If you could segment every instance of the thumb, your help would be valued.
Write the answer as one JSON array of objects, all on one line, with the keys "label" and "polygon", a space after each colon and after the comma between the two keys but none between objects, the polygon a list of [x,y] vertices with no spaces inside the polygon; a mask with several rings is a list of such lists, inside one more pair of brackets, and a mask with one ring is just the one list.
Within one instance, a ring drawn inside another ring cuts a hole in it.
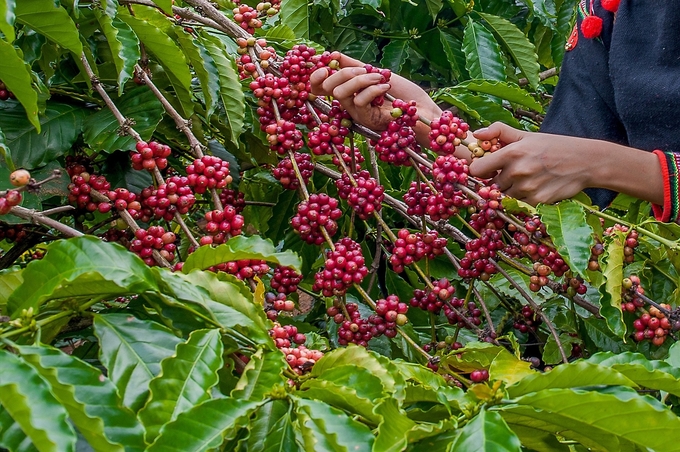
[{"label": "thumb", "polygon": [[309,79],[311,87],[311,92],[316,95],[323,95],[327,94],[323,91],[322,85],[325,80],[329,77],[329,70],[324,67],[316,69],[310,74]]},{"label": "thumb", "polygon": [[474,137],[481,140],[490,140],[494,138],[498,138],[502,142],[506,144],[512,143],[521,140],[524,136],[527,133],[500,122],[495,122],[488,127],[478,130],[473,133]]},{"label": "thumb", "polygon": [[502,149],[496,152],[487,154],[483,157],[473,159],[469,166],[469,172],[471,176],[477,177],[483,179],[490,179],[496,176],[498,171],[502,170],[505,163],[504,161]]}]

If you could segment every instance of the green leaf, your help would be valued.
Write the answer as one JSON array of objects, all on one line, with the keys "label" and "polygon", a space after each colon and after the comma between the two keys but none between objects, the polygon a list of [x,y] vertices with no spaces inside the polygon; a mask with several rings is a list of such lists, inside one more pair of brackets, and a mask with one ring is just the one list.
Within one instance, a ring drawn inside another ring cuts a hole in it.
[{"label": "green leaf", "polygon": [[246,450],[250,451],[273,452],[299,452],[300,448],[295,441],[295,434],[293,427],[290,405],[287,401],[281,400],[273,400],[260,407],[257,411],[255,417],[251,422],[249,426],[250,435],[249,436]]},{"label": "green leaf", "polygon": [[600,365],[587,361],[578,360],[571,363],[557,366],[550,371],[544,373],[534,372],[514,384],[507,387],[508,395],[513,398],[532,392],[555,388],[571,388],[601,385],[619,385],[631,387],[636,387],[635,382],[615,370],[610,369],[605,365]]},{"label": "green leaf", "polygon": [[296,38],[309,39],[309,33],[310,29],[308,5],[306,0],[287,0],[289,1],[282,2],[279,14],[283,24],[287,26],[294,31]]},{"label": "green leaf", "polygon": [[620,338],[624,338],[626,331],[626,326],[623,320],[623,316],[621,308],[622,298],[621,299],[623,272],[623,263],[624,257],[623,250],[624,246],[621,236],[614,236],[613,240],[606,246],[605,251],[601,257],[602,274],[605,279],[605,284],[599,288],[601,299],[600,313],[606,319],[608,327]]},{"label": "green leaf", "polygon": [[110,49],[113,60],[118,76],[118,95],[122,96],[125,83],[134,75],[134,68],[140,58],[140,53],[139,42],[137,37],[129,26],[124,22],[118,18],[114,18],[102,13],[95,13],[101,31],[106,37],[106,41]]},{"label": "green leaf", "polygon": [[363,39],[361,40],[355,41],[348,45],[343,51],[345,54],[361,61],[376,61],[379,51],[376,42],[372,40]]},{"label": "green leaf", "polygon": [[437,97],[450,103],[485,125],[498,121],[503,122],[515,128],[521,128],[521,126],[511,112],[506,109],[499,103],[487,96],[483,95],[474,95],[467,92],[458,92],[454,89],[448,91],[440,92]]},{"label": "green leaf", "polygon": [[299,434],[306,450],[322,452],[327,451],[339,452],[344,451],[371,452],[374,438],[367,426],[356,421],[341,411],[320,401],[303,399],[294,396],[290,398],[295,403]]},{"label": "green leaf", "polygon": [[617,336],[615,336],[607,326],[606,320],[592,317],[583,321],[584,328],[587,334],[588,339],[591,341],[596,349],[604,351],[610,351],[617,353],[630,350],[633,346],[632,344],[626,344],[621,342]]},{"label": "green leaf", "polygon": [[408,432],[416,428],[416,423],[407,417],[405,413],[400,409],[396,400],[392,398],[386,398],[377,404],[374,410],[376,414],[382,418],[380,423],[377,428],[374,450],[382,452],[395,452],[402,451],[408,443]]},{"label": "green leaf", "polygon": [[662,390],[680,396],[680,369],[669,364],[663,361],[653,360],[649,360],[643,355],[639,353],[626,352],[616,354],[609,352],[601,352],[595,354],[588,358],[589,362],[597,363],[598,365],[609,368],[624,375],[638,385],[648,388]]},{"label": "green leaf", "polygon": [[409,46],[407,40],[393,40],[386,45],[383,49],[383,54],[380,63],[381,67],[389,69],[396,74],[400,73],[404,64],[408,58],[408,50]]},{"label": "green leaf", "polygon": [[140,320],[130,315],[122,314],[102,314],[94,317],[94,331],[99,340],[100,348],[100,359],[102,363],[108,370],[109,379],[117,386],[125,405],[136,412],[141,408],[147,397],[149,390],[148,384],[160,371],[160,364],[162,360],[172,355],[175,351],[175,346],[181,342],[169,329],[155,322],[147,320]]},{"label": "green leaf", "polygon": [[70,419],[92,448],[96,451],[141,451],[145,449],[142,426],[132,412],[123,406],[114,384],[102,375],[101,371],[78,359],[53,348],[34,346],[21,346],[17,348],[23,358],[50,386],[52,393],[67,411]]},{"label": "green leaf", "polygon": [[140,293],[148,289],[153,278],[149,268],[135,255],[129,252],[119,245],[102,241],[92,235],[53,242],[47,249],[47,253],[43,259],[31,262],[23,272],[24,281],[41,281],[41,284],[24,284],[14,291],[8,300],[8,310],[15,318],[23,309],[36,308],[48,300],[59,297],[72,297],[109,294],[117,296],[121,293]]},{"label": "green leaf", "polygon": [[[122,115],[126,118],[132,119],[135,123],[134,128],[144,140],[148,141],[162,118],[163,110],[161,103],[149,88],[141,86],[129,91],[118,99],[114,101]],[[119,134],[120,126],[110,109],[103,109],[88,117],[83,124],[83,135],[86,142],[93,150],[97,151],[101,150],[110,153],[119,149],[130,150],[135,147],[135,140],[130,136],[123,136]]]},{"label": "green leaf", "polygon": [[30,438],[24,433],[19,424],[14,421],[6,410],[5,410],[0,403],[0,448],[4,448],[10,451],[23,452],[37,452],[38,450],[32,442]]},{"label": "green leaf", "polygon": [[286,382],[283,376],[283,372],[288,366],[281,351],[266,351],[260,347],[257,352],[250,356],[250,360],[247,364],[236,386],[229,396],[239,399],[256,401],[263,399],[276,388],[283,391],[283,386]]},{"label": "green leaf", "polygon": [[222,345],[220,332],[216,329],[193,331],[186,342],[180,343],[176,347],[175,354],[164,359],[160,362],[161,372],[149,382],[150,395],[146,404],[139,412],[139,417],[144,425],[147,442],[152,443],[163,425],[176,419],[179,414],[210,398],[210,389],[218,383],[217,371],[222,367]]},{"label": "green leaf", "polygon": [[0,315],[4,313],[6,316],[6,305],[9,297],[16,289],[22,285],[24,281],[23,276],[23,269],[14,267],[12,268],[6,269],[0,272]]},{"label": "green leaf", "polygon": [[508,422],[508,425],[512,431],[519,439],[522,445],[530,450],[538,452],[571,452],[569,445],[561,443],[553,434],[535,428],[517,424],[512,424]]},{"label": "green leaf", "polygon": [[173,2],[173,0],[154,0],[154,3],[164,12],[169,15],[173,14],[172,8]]},{"label": "green leaf", "polygon": [[182,50],[189,60],[200,82],[201,91],[205,100],[206,108],[206,117],[210,117],[215,110],[220,89],[220,75],[215,61],[205,47],[198,42],[192,35],[184,33],[177,33],[176,39]]},{"label": "green leaf", "polygon": [[438,29],[440,34],[440,41],[445,53],[451,69],[454,79],[461,80],[469,78],[465,63],[466,59],[462,47],[462,43],[460,38],[449,32],[444,29]]},{"label": "green leaf", "polygon": [[368,369],[372,374],[380,379],[386,392],[391,394],[396,388],[396,382],[395,375],[391,373],[377,358],[374,354],[364,348],[359,346],[349,345],[348,347],[337,349],[324,355],[312,368],[311,375],[315,377],[322,376],[324,372],[333,368],[349,364]]},{"label": "green leaf", "polygon": [[[680,428],[680,419],[667,408],[654,406],[649,403],[641,396],[635,396],[624,401],[615,395],[590,391],[566,389],[548,389],[523,396],[515,400],[516,405],[532,407],[541,419],[584,434],[600,431],[602,435],[610,434],[616,437],[654,450],[679,451],[680,446],[674,436],[666,433]],[[579,431],[579,426],[587,425],[584,432]],[[508,408],[512,411],[512,405]]]},{"label": "green leaf", "polygon": [[13,42],[15,38],[14,23],[16,18],[15,13],[16,4],[16,0],[0,0],[0,32],[4,34],[8,42]]},{"label": "green leaf", "polygon": [[11,149],[15,165],[31,170],[44,165],[62,156],[75,142],[80,132],[85,112],[82,108],[70,105],[54,102],[48,102],[44,114],[40,116],[40,134],[33,125],[25,120],[27,114],[23,108],[17,103],[4,102],[5,106],[0,106],[0,128],[4,131],[6,138],[6,145]]},{"label": "green leaf", "polygon": [[232,439],[241,428],[248,424],[250,415],[263,403],[227,398],[206,401],[179,415],[177,419],[164,427],[156,440],[146,451],[151,452],[170,452],[205,451],[215,449],[226,440]]},{"label": "green leaf", "polygon": [[185,119],[191,117],[193,113],[193,105],[191,89],[191,74],[184,54],[167,33],[148,22],[127,14],[119,14],[118,17],[130,26],[145,47],[158,61],[163,68],[181,105],[181,114]]},{"label": "green leaf", "polygon": [[292,267],[299,272],[301,265],[301,261],[296,253],[289,251],[277,252],[271,241],[264,239],[259,236],[238,236],[230,238],[227,243],[214,247],[200,247],[187,258],[182,270],[184,273],[188,273],[195,269],[206,269],[220,263],[234,261],[244,259],[251,259],[264,260],[269,262],[273,262],[279,265]]},{"label": "green leaf", "polygon": [[506,77],[505,67],[502,61],[500,47],[491,33],[482,25],[469,19],[464,31],[463,47],[466,57],[466,68],[472,78],[504,81]]},{"label": "green leaf", "polygon": [[490,95],[495,96],[540,112],[544,111],[542,105],[537,101],[526,91],[514,83],[508,82],[481,80],[468,80],[457,85],[453,88],[448,88],[455,90],[469,90]]},{"label": "green leaf", "polygon": [[452,450],[470,450],[495,452],[510,451],[522,451],[521,443],[499,414],[495,412],[490,412],[482,408],[478,415],[469,421],[460,431],[459,435],[452,444]]},{"label": "green leaf", "polygon": [[16,2],[16,21],[29,27],[66,49],[74,53],[79,58],[83,50],[78,31],[75,24],[71,19],[67,11],[52,0],[24,0]]},{"label": "green leaf", "polygon": [[507,384],[511,384],[518,381],[523,381],[526,377],[534,374],[535,372],[530,369],[530,363],[527,362],[520,359],[511,353],[506,351],[501,351],[493,360],[489,368],[490,379],[495,379],[502,380]]},{"label": "green leaf", "polygon": [[32,78],[30,69],[19,54],[16,48],[0,38],[0,60],[4,62],[0,67],[0,78],[6,86],[16,97],[25,109],[28,118],[32,125],[40,132],[40,124],[38,116],[38,97],[36,92],[32,86]]},{"label": "green leaf", "polygon": [[537,59],[536,51],[534,46],[516,26],[507,20],[500,17],[479,12],[478,14],[484,19],[496,34],[504,46],[506,51],[512,56],[517,65],[529,82],[532,87],[537,87],[539,83],[539,74],[540,68]]},{"label": "green leaf", "polygon": [[565,201],[555,204],[540,204],[537,209],[541,219],[546,225],[547,231],[561,256],[573,271],[585,278],[585,274],[591,254],[591,248],[595,244],[592,229],[586,220],[586,213],[582,206],[570,201]]},{"label": "green leaf", "polygon": [[29,366],[18,357],[4,350],[0,350],[0,359],[3,363],[0,367],[0,405],[5,409],[40,452],[47,451],[62,452],[75,451],[76,433],[67,421],[67,412],[59,403],[52,394],[49,387],[34,369]]},{"label": "green leaf", "polygon": [[240,83],[239,76],[236,70],[234,61],[228,57],[219,39],[212,37],[204,37],[201,41],[206,51],[212,58],[217,68],[220,86],[219,93],[222,103],[225,117],[226,117],[231,134],[229,138],[231,143],[238,147],[239,138],[243,130],[245,113],[245,97]]},{"label": "green leaf", "polygon": [[436,19],[438,14],[441,10],[443,7],[443,1],[441,0],[425,0],[425,4],[429,13],[432,18],[433,22],[433,24]]}]

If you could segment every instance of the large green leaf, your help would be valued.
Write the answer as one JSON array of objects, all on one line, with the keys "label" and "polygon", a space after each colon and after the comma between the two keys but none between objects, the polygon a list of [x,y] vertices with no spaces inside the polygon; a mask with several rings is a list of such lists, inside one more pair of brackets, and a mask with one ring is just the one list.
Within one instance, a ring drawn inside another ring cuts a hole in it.
[{"label": "large green leaf", "polygon": [[463,42],[463,47],[466,57],[466,68],[472,78],[479,79],[498,80],[502,81],[506,80],[505,68],[501,56],[500,47],[491,33],[482,25],[470,19],[465,28]]},{"label": "large green leaf", "polygon": [[10,451],[23,452],[36,452],[38,450],[32,442],[30,438],[24,433],[19,424],[15,422],[7,411],[0,404],[0,448],[4,448]]},{"label": "large green leaf", "polygon": [[243,90],[240,83],[239,76],[236,70],[234,61],[229,58],[224,48],[219,39],[211,36],[207,36],[200,40],[203,47],[213,60],[217,69],[217,73],[219,78],[219,95],[222,101],[224,116],[228,122],[230,134],[229,139],[234,146],[238,147],[239,138],[243,130],[245,113],[245,98]]},{"label": "large green leaf", "polygon": [[182,269],[183,273],[188,273],[195,269],[199,269],[203,270],[221,263],[246,259],[264,260],[269,262],[273,262],[282,266],[289,266],[300,272],[301,260],[294,252],[288,251],[277,252],[271,241],[267,240],[255,235],[250,237],[242,236],[237,236],[229,239],[227,243],[214,247],[199,247],[196,251],[189,255]]},{"label": "large green leaf", "polygon": [[622,291],[624,248],[623,242],[621,236],[615,236],[611,242],[606,246],[605,251],[601,257],[602,272],[605,279],[605,284],[599,287],[599,291],[601,295],[600,305],[600,312],[607,322],[608,328],[622,339],[626,333],[626,326],[623,320],[623,316],[621,307],[622,299],[621,295]]},{"label": "large green leaf", "polygon": [[169,329],[155,322],[148,320],[140,320],[130,315],[121,314],[96,315],[94,322],[95,335],[99,338],[101,363],[108,369],[109,377],[117,387],[125,405],[136,412],[141,408],[147,397],[149,390],[149,383],[160,371],[160,364],[162,360],[172,355],[175,351],[175,346],[181,342]]},{"label": "large green leaf", "polygon": [[616,354],[609,352],[601,352],[595,354],[588,358],[588,361],[613,370],[620,373],[641,386],[648,388],[662,390],[680,397],[680,369],[669,364],[663,361],[653,360],[649,360],[643,355],[639,353],[625,352]]},{"label": "large green leaf", "polygon": [[0,106],[0,127],[5,133],[7,146],[11,149],[15,165],[29,170],[37,168],[50,162],[63,155],[69,150],[79,135],[82,125],[82,121],[86,113],[82,108],[71,105],[54,102],[48,102],[44,114],[40,116],[40,133],[37,132],[33,125],[26,121],[26,111],[17,103],[3,102],[7,105]]},{"label": "large green leaf", "polygon": [[155,442],[148,448],[148,452],[194,452],[212,450],[216,448],[226,440],[232,439],[241,428],[248,424],[250,416],[263,402],[257,402],[227,398],[210,400],[194,407],[190,410],[179,415],[177,419],[164,427]]},{"label": "large green leaf", "polygon": [[116,70],[118,74],[118,96],[122,95],[125,83],[134,75],[134,68],[140,58],[140,54],[139,41],[129,25],[117,18],[113,18],[103,13],[95,13],[101,31],[106,36],[106,40],[111,52]]},{"label": "large green leaf", "polygon": [[376,432],[375,445],[374,450],[384,452],[395,452],[402,451],[408,443],[408,433],[416,427],[416,423],[407,417],[403,410],[400,409],[396,400],[392,398],[385,398],[375,406],[375,413],[382,418],[377,428]]},{"label": "large green leaf", "polygon": [[361,451],[370,452],[375,438],[368,427],[348,416],[343,412],[320,401],[303,399],[298,397],[291,397],[296,407],[295,412],[297,417],[298,435],[306,450],[321,452],[340,452]]},{"label": "large green leaf", "polygon": [[270,351],[260,348],[257,352],[250,356],[250,359],[245,368],[235,388],[231,391],[230,396],[238,399],[255,401],[264,399],[268,394],[275,390],[282,391],[285,383],[283,372],[288,366],[281,352],[277,350],[275,351]]},{"label": "large green leaf", "polygon": [[460,83],[450,90],[469,90],[490,95],[495,96],[540,112],[544,111],[542,105],[537,101],[526,91],[515,84],[510,82],[506,82],[482,80],[471,80]]},{"label": "large green leaf", "polygon": [[161,373],[149,382],[150,395],[146,404],[139,412],[139,416],[145,426],[147,442],[152,443],[163,425],[176,419],[179,414],[210,398],[210,389],[218,383],[217,371],[222,367],[222,352],[223,348],[219,329],[211,330],[199,330],[192,332],[187,341],[177,345],[175,354],[166,358],[160,363]]},{"label": "large green leaf", "polygon": [[397,74],[401,72],[402,68],[408,57],[408,52],[409,46],[407,40],[393,40],[383,48],[383,55],[380,62],[381,67],[386,68]]},{"label": "large green leaf", "polygon": [[441,0],[425,0],[425,4],[430,15],[434,24],[438,14],[441,10],[443,7],[443,1]]},{"label": "large green leaf", "polygon": [[538,452],[568,452],[572,450],[568,445],[561,442],[551,432],[547,432],[539,429],[518,424],[512,424],[505,422],[519,439],[522,445],[530,450]]},{"label": "large green leaf", "polygon": [[451,445],[452,450],[470,450],[495,452],[510,451],[518,451],[522,450],[520,442],[516,435],[512,431],[498,413],[488,411],[483,409],[461,429],[459,435]]},{"label": "large green leaf", "polygon": [[391,393],[395,390],[396,382],[396,375],[392,374],[380,361],[377,356],[367,350],[363,347],[351,345],[345,348],[340,348],[325,354],[312,368],[311,375],[321,377],[325,372],[337,367],[344,365],[355,365],[369,370],[372,374],[380,379],[386,393]]},{"label": "large green leaf", "polygon": [[574,362],[558,366],[546,373],[534,372],[507,388],[509,397],[517,397],[529,393],[554,388],[573,388],[600,385],[620,385],[632,387],[636,387],[635,382],[615,370],[613,371],[604,365],[600,365],[586,361],[578,360]]},{"label": "large green leaf", "polygon": [[[674,436],[666,433],[680,428],[680,419],[667,408],[650,404],[642,396],[635,396],[624,400],[613,394],[567,389],[548,389],[520,397],[514,400],[517,405],[531,407],[542,420],[566,427],[580,434],[577,423],[589,432],[600,431],[603,436],[609,434],[621,439],[655,450],[674,451],[680,450],[680,446]],[[512,404],[507,407],[512,410]]]},{"label": "large green leaf", "polygon": [[514,24],[507,20],[497,16],[480,12],[479,14],[488,24],[493,30],[504,45],[506,51],[511,55],[531,86],[535,88],[539,83],[539,72],[540,70],[534,45],[525,36]]},{"label": "large green leaf", "polygon": [[155,57],[163,68],[169,80],[180,103],[182,111],[180,112],[184,118],[190,118],[193,113],[193,104],[191,90],[191,75],[185,55],[169,35],[151,23],[126,14],[119,14],[118,17],[130,26],[146,49]]},{"label": "large green leaf", "polygon": [[0,367],[0,405],[5,409],[35,446],[41,451],[67,452],[75,450],[76,434],[72,427],[67,421],[67,413],[63,406],[53,396],[48,385],[39,375],[36,371],[18,357],[4,350],[0,350],[0,359],[2,363]]},{"label": "large green leaf", "polygon": [[15,13],[16,4],[16,0],[0,0],[0,30],[5,36],[9,42],[13,42],[15,38],[14,23],[16,18]]},{"label": "large green leaf", "polygon": [[205,100],[206,110],[205,116],[209,118],[213,113],[217,105],[217,101],[220,91],[220,77],[218,68],[215,61],[205,47],[198,42],[192,35],[184,33],[176,33],[176,39],[182,50],[189,60],[200,82],[201,91]]},{"label": "large green leaf", "polygon": [[273,452],[297,452],[301,450],[295,440],[295,434],[293,428],[291,407],[287,401],[281,400],[273,400],[260,407],[257,411],[255,417],[251,422],[249,426],[249,436],[246,450],[250,451]]},{"label": "large green leaf", "polygon": [[[135,122],[134,128],[144,140],[149,140],[163,116],[163,109],[161,103],[147,87],[139,87],[129,91],[114,102],[123,116]],[[109,109],[103,109],[88,117],[83,124],[83,131],[84,139],[93,150],[102,150],[110,153],[119,149],[130,150],[135,147],[135,140],[130,136],[119,136],[120,125]]]},{"label": "large green leaf", "polygon": [[310,26],[309,21],[309,14],[307,0],[288,0],[281,3],[280,16],[283,24],[288,26],[292,30],[293,30],[297,38],[309,39],[309,30]]},{"label": "large green leaf", "polygon": [[141,451],[145,449],[142,426],[132,412],[123,406],[115,385],[102,375],[101,371],[78,359],[53,348],[33,346],[22,346],[17,349],[27,363],[33,367],[50,386],[51,392],[67,411],[71,421],[95,451]]},{"label": "large green leaf", "polygon": [[47,253],[43,259],[31,262],[23,272],[24,281],[40,281],[40,284],[24,284],[11,294],[8,301],[8,310],[15,318],[23,309],[36,308],[46,301],[55,298],[110,294],[140,293],[153,286],[153,278],[149,268],[135,255],[129,252],[119,245],[102,241],[92,235],[57,241],[47,247]]},{"label": "large green leaf", "polygon": [[450,66],[450,68],[453,73],[453,79],[462,80],[469,78],[465,64],[466,60],[462,47],[462,43],[461,38],[443,29],[439,29],[440,41],[445,53]]},{"label": "large green leaf", "polygon": [[555,204],[539,204],[538,212],[546,226],[547,230],[559,253],[568,265],[572,271],[585,278],[585,274],[591,254],[591,248],[594,244],[593,230],[586,221],[586,213],[582,206],[572,201],[565,201]]},{"label": "large green leaf", "polygon": [[498,102],[486,95],[476,95],[466,92],[454,90],[439,93],[438,98],[446,101],[450,103],[485,125],[499,121],[517,128],[521,128],[520,124],[510,111],[505,108]]},{"label": "large green leaf", "polygon": [[0,315],[6,315],[6,305],[9,297],[16,289],[22,285],[24,281],[23,276],[23,269],[15,267],[0,272]]},{"label": "large green leaf", "polygon": [[74,53],[79,57],[83,50],[78,31],[75,24],[70,17],[67,11],[52,0],[21,0],[16,2],[16,21],[29,27],[56,43]]},{"label": "large green leaf", "polygon": [[16,48],[0,38],[0,58],[3,63],[0,67],[0,79],[22,104],[29,120],[39,133],[40,130],[40,124],[38,116],[38,97],[36,92],[32,86],[32,78],[30,69],[25,63],[23,59],[18,53]]}]

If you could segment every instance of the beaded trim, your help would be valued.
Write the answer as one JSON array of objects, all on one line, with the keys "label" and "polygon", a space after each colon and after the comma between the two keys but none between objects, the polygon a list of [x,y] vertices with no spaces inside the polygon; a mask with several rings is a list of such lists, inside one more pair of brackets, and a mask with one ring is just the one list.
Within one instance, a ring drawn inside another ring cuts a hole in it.
[{"label": "beaded trim", "polygon": [[678,223],[680,219],[680,154],[671,152],[665,152],[658,150],[652,151],[658,157],[661,167],[664,186],[664,206],[653,205],[653,211],[656,219],[663,222],[674,222]]}]

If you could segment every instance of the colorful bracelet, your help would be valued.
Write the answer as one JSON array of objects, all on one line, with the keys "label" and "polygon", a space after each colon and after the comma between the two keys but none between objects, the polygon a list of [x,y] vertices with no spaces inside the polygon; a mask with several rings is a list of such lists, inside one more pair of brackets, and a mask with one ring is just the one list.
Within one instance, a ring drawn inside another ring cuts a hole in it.
[{"label": "colorful bracelet", "polygon": [[661,166],[664,188],[664,202],[663,206],[653,205],[653,212],[656,219],[663,222],[673,222],[680,223],[680,195],[679,190],[680,180],[680,154],[672,152],[665,152],[658,150],[652,151],[658,158]]}]

